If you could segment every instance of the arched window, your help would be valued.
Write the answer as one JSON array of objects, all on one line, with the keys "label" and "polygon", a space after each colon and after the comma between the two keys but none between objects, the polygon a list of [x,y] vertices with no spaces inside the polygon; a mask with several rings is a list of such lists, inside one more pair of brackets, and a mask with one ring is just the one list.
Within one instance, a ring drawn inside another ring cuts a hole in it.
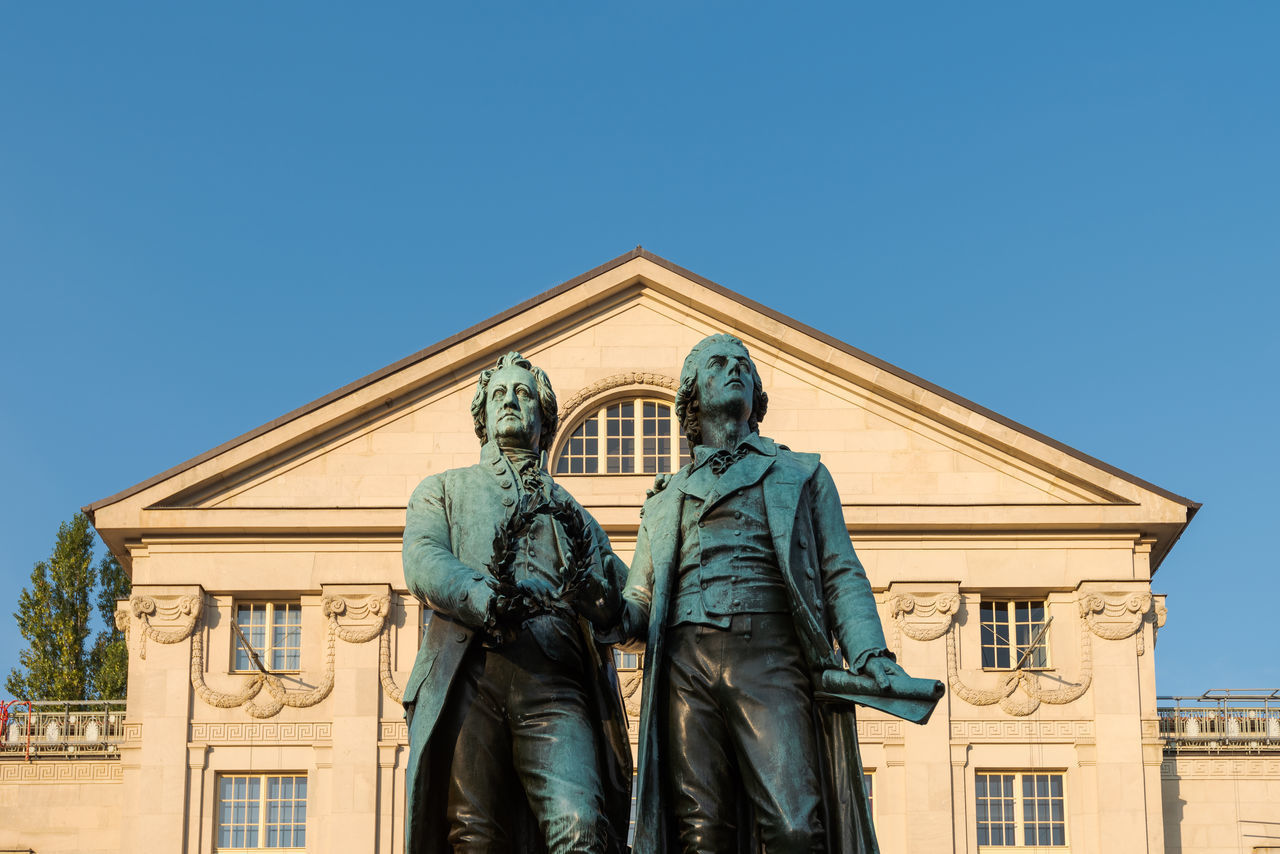
[{"label": "arched window", "polygon": [[554,474],[652,474],[674,472],[690,460],[687,442],[681,432],[670,402],[648,398],[629,398],[605,403],[578,423],[563,447]]}]

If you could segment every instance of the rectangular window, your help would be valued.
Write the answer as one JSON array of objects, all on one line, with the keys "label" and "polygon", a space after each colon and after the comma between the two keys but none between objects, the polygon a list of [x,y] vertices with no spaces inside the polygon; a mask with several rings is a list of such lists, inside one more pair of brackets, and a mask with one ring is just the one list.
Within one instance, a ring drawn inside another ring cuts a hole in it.
[{"label": "rectangular window", "polygon": [[[300,668],[301,636],[301,611],[298,603],[239,603],[235,610],[235,621],[263,665],[272,672],[297,672]],[[234,644],[233,670],[245,672],[258,671],[250,654],[237,633],[233,632]]]},{"label": "rectangular window", "polygon": [[[1046,622],[1046,607],[1043,601],[1020,600],[1016,601],[985,601],[981,603],[980,612],[982,667],[986,669],[1005,670],[1014,668],[1027,652]],[[1040,669],[1049,668],[1048,637],[1046,632],[1023,662],[1023,667]]]},{"label": "rectangular window", "polygon": [[1066,848],[1065,800],[1062,773],[1020,772],[978,772],[975,778],[975,810],[978,847],[1045,848]]},{"label": "rectangular window", "polygon": [[872,773],[864,771],[863,775],[863,786],[867,801],[867,812],[874,818],[874,781]]},{"label": "rectangular window", "polygon": [[304,849],[305,845],[307,778],[303,775],[246,775],[224,774],[218,776],[216,846],[217,850],[254,849]]},{"label": "rectangular window", "polygon": [[641,665],[641,655],[633,652],[625,652],[616,648],[614,651],[615,664],[617,671],[631,671],[640,669]]}]

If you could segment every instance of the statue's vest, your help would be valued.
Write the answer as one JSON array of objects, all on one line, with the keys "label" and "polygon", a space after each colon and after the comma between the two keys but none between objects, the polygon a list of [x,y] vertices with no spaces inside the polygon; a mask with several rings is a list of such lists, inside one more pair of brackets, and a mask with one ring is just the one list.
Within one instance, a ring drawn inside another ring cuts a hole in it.
[{"label": "statue's vest", "polygon": [[682,537],[678,586],[672,608],[671,624],[694,623],[727,628],[733,614],[787,613],[789,605],[768,524],[762,487],[758,483],[731,494],[708,509],[697,498],[687,497],[681,515]]}]

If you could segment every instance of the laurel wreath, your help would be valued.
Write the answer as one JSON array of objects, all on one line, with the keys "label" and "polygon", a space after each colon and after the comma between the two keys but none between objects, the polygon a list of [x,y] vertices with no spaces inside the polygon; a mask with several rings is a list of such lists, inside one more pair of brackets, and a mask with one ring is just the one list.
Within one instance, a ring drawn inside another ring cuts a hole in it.
[{"label": "laurel wreath", "polygon": [[[580,513],[571,503],[535,494],[522,494],[507,522],[495,531],[492,556],[486,567],[494,582],[495,601],[484,626],[492,640],[499,643],[510,641],[521,626],[530,618],[549,613],[573,617],[576,613],[572,603],[585,592],[591,573],[596,545]],[[549,515],[562,526],[569,546],[561,583],[552,602],[545,604],[522,593],[516,584],[514,565],[521,541],[526,537],[539,515]]]}]

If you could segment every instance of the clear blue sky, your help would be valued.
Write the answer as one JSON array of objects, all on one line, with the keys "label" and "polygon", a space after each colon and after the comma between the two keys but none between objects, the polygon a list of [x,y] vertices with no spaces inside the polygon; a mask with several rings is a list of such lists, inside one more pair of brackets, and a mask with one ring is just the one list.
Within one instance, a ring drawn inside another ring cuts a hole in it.
[{"label": "clear blue sky", "polygon": [[1270,612],[1280,593],[1275,557],[1280,296],[1280,7],[1273,3],[1047,4],[443,4],[337,11],[324,3],[220,4],[212,11],[162,4],[7,4],[0,13],[0,285],[3,289],[0,539],[0,672],[15,663],[19,637],[8,616],[34,562],[47,556],[58,524],[79,509],[639,245],[938,384],[1206,506],[1155,578],[1171,610],[1157,650],[1160,693],[1197,693],[1211,687],[1280,687],[1280,658]]}]

